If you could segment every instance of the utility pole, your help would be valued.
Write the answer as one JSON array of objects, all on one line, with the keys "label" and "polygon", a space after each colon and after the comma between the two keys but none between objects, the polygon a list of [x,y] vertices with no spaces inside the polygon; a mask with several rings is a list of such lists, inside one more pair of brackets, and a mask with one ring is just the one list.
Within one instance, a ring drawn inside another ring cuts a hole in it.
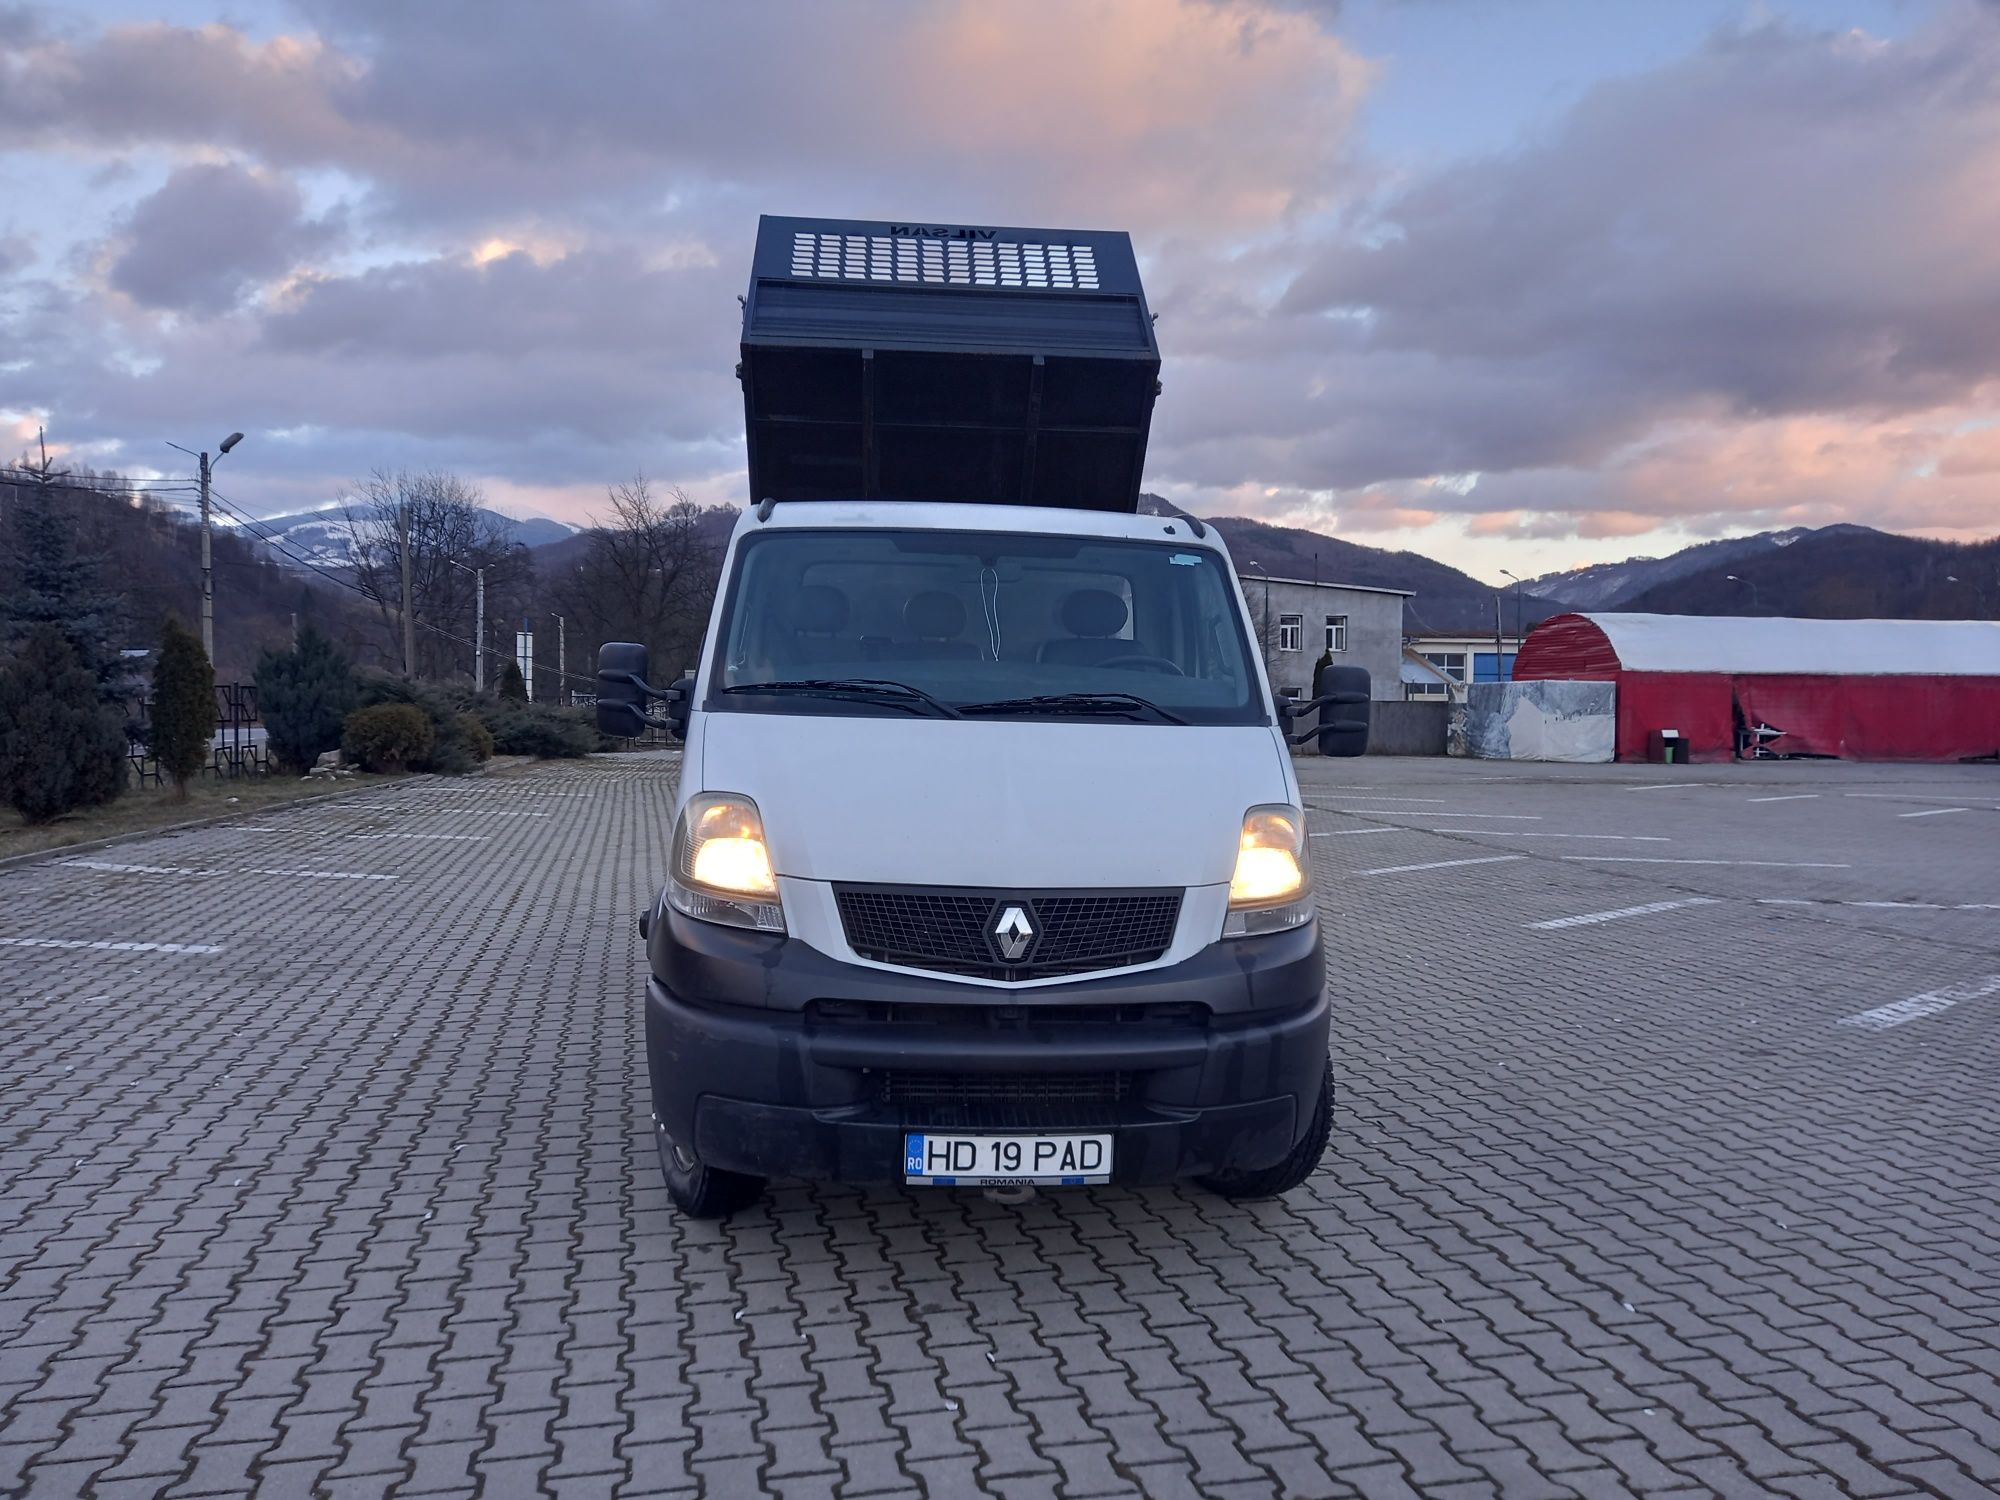
[{"label": "utility pole", "polygon": [[411,609],[411,562],[408,529],[408,504],[406,500],[398,506],[398,536],[400,560],[400,594],[404,672],[406,677],[414,677],[414,624]]},{"label": "utility pole", "polygon": [[[1503,640],[1502,601],[1500,593],[1496,592],[1494,599],[1495,611],[1496,681],[1503,680],[1501,673],[1505,657]],[[1476,671],[1469,674],[1469,678],[1476,678]]]},{"label": "utility pole", "polygon": [[201,589],[201,634],[204,653],[212,665],[214,657],[212,539],[210,492],[211,465],[209,453],[204,450],[199,455],[199,501],[201,532],[200,547]]},{"label": "utility pole", "polygon": [[558,704],[565,702],[567,693],[566,650],[566,620],[562,615],[551,612],[558,623],[558,661],[557,700]]},{"label": "utility pole", "polygon": [[475,662],[475,685],[477,690],[483,692],[486,684],[485,661],[486,646],[485,639],[485,595],[483,567],[470,567],[448,556],[445,560],[449,566],[474,574],[475,580],[475,634],[474,638]]},{"label": "utility pole", "polygon": [[[211,456],[206,450],[196,453],[170,441],[167,445],[197,458],[199,481],[201,596],[201,634],[204,651],[212,664],[214,659],[212,542],[212,518],[210,492]],[[228,454],[244,437],[241,431],[231,433],[218,445],[217,460]],[[44,471],[48,464],[44,447]]]},{"label": "utility pole", "polygon": [[[1509,570],[1501,569],[1502,574],[1512,580],[1516,608],[1514,642],[1517,655],[1522,646],[1523,632],[1522,580]],[[1507,680],[1508,676],[1505,667],[1503,655],[1496,668],[1500,680]]]}]

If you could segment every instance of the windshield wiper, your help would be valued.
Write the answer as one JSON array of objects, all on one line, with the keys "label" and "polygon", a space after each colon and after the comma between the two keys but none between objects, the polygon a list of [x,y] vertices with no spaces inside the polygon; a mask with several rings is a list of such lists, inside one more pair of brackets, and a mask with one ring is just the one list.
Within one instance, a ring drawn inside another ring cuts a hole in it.
[{"label": "windshield wiper", "polygon": [[1160,722],[1185,725],[1188,720],[1140,696],[1123,691],[1052,694],[965,704],[960,709],[965,714],[1036,712],[1062,715],[1135,717],[1150,715]]},{"label": "windshield wiper", "polygon": [[918,713],[930,712],[938,716],[956,719],[964,717],[960,711],[924,690],[902,682],[885,679],[840,678],[836,679],[802,679],[734,684],[720,688],[723,693],[774,692],[876,702]]}]

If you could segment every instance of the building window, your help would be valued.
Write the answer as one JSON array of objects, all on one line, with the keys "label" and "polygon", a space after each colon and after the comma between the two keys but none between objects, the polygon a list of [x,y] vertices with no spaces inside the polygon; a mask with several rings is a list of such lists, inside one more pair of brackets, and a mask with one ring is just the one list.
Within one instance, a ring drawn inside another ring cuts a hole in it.
[{"label": "building window", "polygon": [[1303,626],[1303,614],[1281,614],[1279,618],[1278,631],[1278,650],[1285,652],[1296,652],[1301,649]]},{"label": "building window", "polygon": [[1456,652],[1423,652],[1425,660],[1461,683],[1467,680],[1468,653],[1462,651]]},{"label": "building window", "polygon": [[1333,653],[1342,653],[1348,649],[1348,615],[1328,615],[1325,620],[1325,635],[1324,650]]},{"label": "building window", "polygon": [[1434,681],[1405,684],[1406,699],[1420,699],[1445,697],[1447,691],[1445,685]]}]

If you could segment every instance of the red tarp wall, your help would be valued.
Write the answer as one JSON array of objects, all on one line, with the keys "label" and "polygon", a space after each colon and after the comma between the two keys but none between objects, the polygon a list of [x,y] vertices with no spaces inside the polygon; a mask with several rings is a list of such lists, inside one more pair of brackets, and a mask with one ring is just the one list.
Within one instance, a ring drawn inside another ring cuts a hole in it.
[{"label": "red tarp wall", "polygon": [[1722,674],[1620,672],[1613,675],[1617,685],[1616,755],[1620,760],[1644,760],[1648,753],[1647,735],[1655,729],[1675,728],[1686,738],[1688,759],[1729,759],[1734,754],[1731,678]]},{"label": "red tarp wall", "polygon": [[1951,761],[2000,752],[2000,677],[1860,676],[1779,676],[1743,675],[1732,679],[1748,724],[1767,723],[1787,733],[1770,744],[1777,753],[1804,753],[1874,760]]},{"label": "red tarp wall", "polygon": [[1616,754],[1621,761],[1646,758],[1650,731],[1673,727],[1687,737],[1689,759],[1714,760],[1733,758],[1738,708],[1745,725],[1767,724],[1786,733],[1770,743],[1774,752],[1876,760],[1951,761],[2000,753],[2000,672],[1992,676],[1871,675],[1637,671],[1624,667],[1605,632],[1585,616],[1557,616],[1532,632],[1518,654],[1515,679],[1612,681],[1618,686]]}]

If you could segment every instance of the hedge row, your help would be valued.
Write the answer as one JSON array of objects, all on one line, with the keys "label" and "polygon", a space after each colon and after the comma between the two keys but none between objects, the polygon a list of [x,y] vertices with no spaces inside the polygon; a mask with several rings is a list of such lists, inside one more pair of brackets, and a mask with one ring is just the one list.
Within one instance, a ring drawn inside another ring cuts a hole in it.
[{"label": "hedge row", "polygon": [[[431,744],[405,761],[407,768],[449,775],[465,774],[494,753],[545,758],[577,758],[601,748],[590,712],[479,694],[465,688],[415,682],[383,672],[365,670],[358,674],[358,700],[364,710],[381,706],[406,706],[421,713],[431,733]],[[356,757],[369,766],[368,753],[357,745]]]}]

